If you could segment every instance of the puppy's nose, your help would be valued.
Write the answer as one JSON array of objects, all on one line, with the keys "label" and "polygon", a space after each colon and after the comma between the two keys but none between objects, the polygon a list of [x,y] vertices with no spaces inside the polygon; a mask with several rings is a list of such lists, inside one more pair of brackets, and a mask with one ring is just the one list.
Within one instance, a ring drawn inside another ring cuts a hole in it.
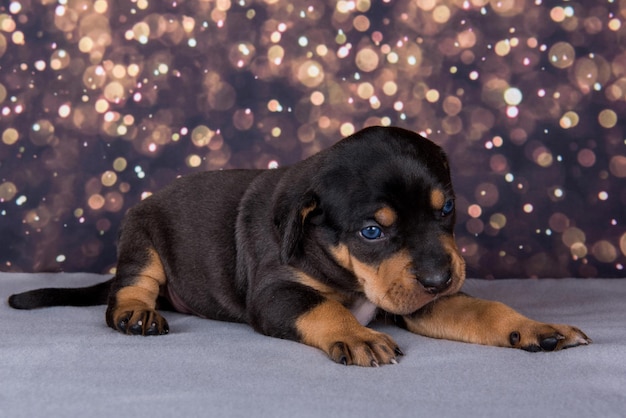
[{"label": "puppy's nose", "polygon": [[446,272],[436,273],[429,274],[424,276],[417,276],[417,280],[421,283],[428,293],[434,294],[443,292],[451,285],[452,281],[452,276],[451,272],[447,271]]}]

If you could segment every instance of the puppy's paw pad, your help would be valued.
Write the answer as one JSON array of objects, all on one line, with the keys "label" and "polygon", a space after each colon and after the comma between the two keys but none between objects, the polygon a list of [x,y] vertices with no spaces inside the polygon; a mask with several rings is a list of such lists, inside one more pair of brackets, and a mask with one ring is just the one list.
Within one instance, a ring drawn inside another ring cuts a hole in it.
[{"label": "puppy's paw pad", "polygon": [[530,352],[551,351],[555,351],[580,345],[586,345],[592,342],[583,332],[576,328],[566,325],[555,325],[539,323],[532,323],[522,327],[524,329],[512,331],[509,335],[509,342],[512,347],[519,348]]},{"label": "puppy's paw pad", "polygon": [[563,340],[565,337],[558,333],[544,337],[540,337],[539,345],[542,350],[547,351],[553,351],[557,348],[559,341]]}]

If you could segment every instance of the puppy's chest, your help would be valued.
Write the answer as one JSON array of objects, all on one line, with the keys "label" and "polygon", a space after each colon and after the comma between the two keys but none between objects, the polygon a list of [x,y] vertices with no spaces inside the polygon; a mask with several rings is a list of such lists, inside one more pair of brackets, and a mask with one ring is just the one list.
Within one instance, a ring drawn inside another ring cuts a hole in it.
[{"label": "puppy's chest", "polygon": [[369,324],[375,317],[377,312],[378,307],[364,297],[360,297],[355,300],[350,307],[351,314],[353,314],[360,324],[365,325]]}]

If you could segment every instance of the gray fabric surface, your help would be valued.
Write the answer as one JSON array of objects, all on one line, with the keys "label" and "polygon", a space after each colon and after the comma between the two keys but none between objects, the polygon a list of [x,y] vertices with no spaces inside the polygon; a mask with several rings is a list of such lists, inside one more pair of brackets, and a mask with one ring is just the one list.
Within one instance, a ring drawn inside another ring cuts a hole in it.
[{"label": "gray fabric surface", "polygon": [[[593,345],[552,353],[529,353],[517,350],[481,346],[424,338],[386,324],[374,323],[373,327],[391,334],[405,352],[398,365],[389,365],[376,369],[340,366],[329,361],[321,351],[299,344],[258,335],[245,325],[226,323],[166,312],[172,333],[161,337],[131,337],[118,334],[104,325],[104,307],[76,308],[64,307],[30,311],[13,311],[5,302],[0,305],[0,417],[170,417],[174,416],[295,417],[410,417],[532,417],[626,417],[626,280],[543,279],[537,280],[468,281],[463,290],[476,296],[503,301],[535,319],[573,324],[584,330],[594,341]],[[0,294],[4,300],[12,293],[42,286],[80,286],[104,280],[104,276],[81,274],[0,274]]]}]

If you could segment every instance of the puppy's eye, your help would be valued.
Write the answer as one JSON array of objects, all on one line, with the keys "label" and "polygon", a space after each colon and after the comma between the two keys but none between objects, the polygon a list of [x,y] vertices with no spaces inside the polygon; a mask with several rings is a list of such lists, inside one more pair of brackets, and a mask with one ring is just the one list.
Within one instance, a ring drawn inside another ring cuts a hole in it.
[{"label": "puppy's eye", "polygon": [[362,237],[368,240],[375,240],[380,238],[383,237],[383,233],[380,227],[373,225],[371,225],[361,229],[360,234]]},{"label": "puppy's eye", "polygon": [[445,203],[442,209],[442,215],[445,216],[446,216],[452,213],[454,209],[454,200],[452,199],[448,199]]}]

